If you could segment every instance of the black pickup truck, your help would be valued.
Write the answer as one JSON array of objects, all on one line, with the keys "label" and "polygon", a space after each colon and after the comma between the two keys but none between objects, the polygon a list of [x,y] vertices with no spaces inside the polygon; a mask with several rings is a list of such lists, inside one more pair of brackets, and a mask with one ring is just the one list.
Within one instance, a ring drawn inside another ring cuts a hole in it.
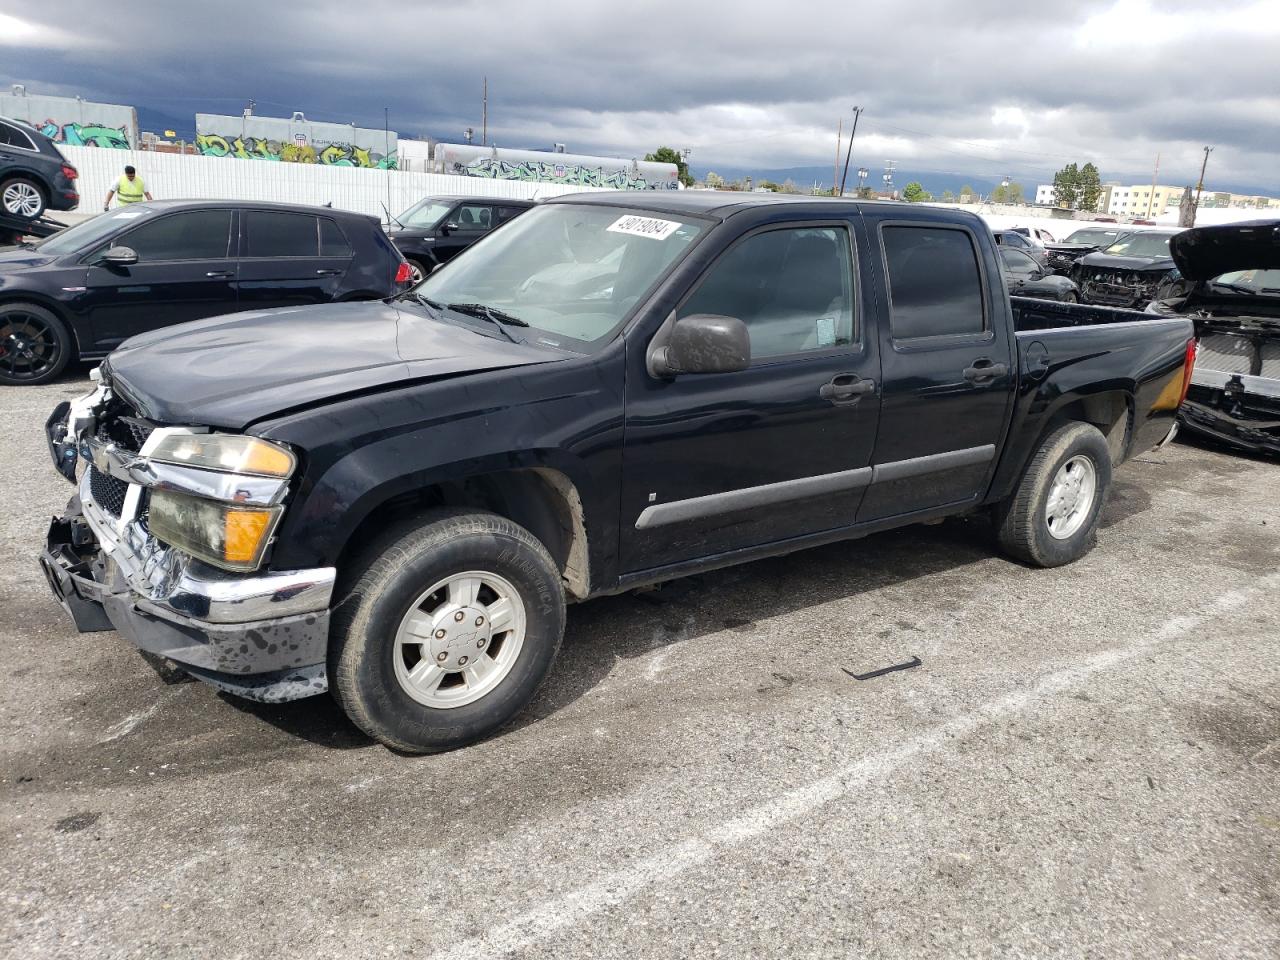
[{"label": "black pickup truck", "polygon": [[539,205],[394,300],[251,313],[205,320],[136,336],[106,359],[93,393],[55,409],[46,428],[55,465],[79,490],[50,529],[41,561],[53,591],[82,630],[111,629],[225,691],[270,702],[332,691],[358,727],[394,748],[427,753],[488,736],[520,712],[552,665],[564,631],[565,605],[695,572],[966,511],[989,511],[1004,549],[1020,562],[1047,567],[1071,562],[1089,550],[1114,466],[1168,437],[1190,376],[1194,343],[1191,320],[1008,297],[991,232],[975,215],[913,205],[687,191],[659,197],[617,193],[562,197]]}]

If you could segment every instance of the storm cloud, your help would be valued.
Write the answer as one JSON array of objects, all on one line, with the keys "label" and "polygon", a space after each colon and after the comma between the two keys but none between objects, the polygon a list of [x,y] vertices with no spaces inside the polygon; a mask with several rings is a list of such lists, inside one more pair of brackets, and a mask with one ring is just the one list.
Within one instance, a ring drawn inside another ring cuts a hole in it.
[{"label": "storm cloud", "polygon": [[1274,60],[1280,45],[1280,0],[1205,2],[1088,0],[1052,5],[971,0],[966,3],[757,3],[532,4],[527,2],[337,2],[179,4],[150,0],[106,4],[74,0],[48,5],[0,0],[0,82],[133,105],[183,119],[198,111],[237,113],[253,97],[260,112],[381,126],[385,106],[399,134],[457,141],[466,127],[480,128],[482,78],[489,78],[489,139],[503,145],[541,147],[565,141],[571,150],[632,157],[664,144],[691,150],[695,167],[772,168],[832,164],[837,120],[864,106],[854,162],[874,166],[891,157],[908,169],[1041,181],[1063,163],[1094,161],[1107,179],[1145,180],[1159,152],[1162,182],[1194,182],[1205,143],[1215,146],[1206,185],[1230,184],[1279,195],[1280,91]]}]

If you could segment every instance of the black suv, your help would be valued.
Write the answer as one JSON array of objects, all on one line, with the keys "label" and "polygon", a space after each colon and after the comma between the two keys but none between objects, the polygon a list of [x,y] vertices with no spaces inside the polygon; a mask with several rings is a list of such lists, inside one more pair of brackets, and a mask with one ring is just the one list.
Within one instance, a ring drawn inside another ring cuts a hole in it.
[{"label": "black suv", "polygon": [[155,201],[135,204],[96,217],[39,242],[0,253],[0,384],[39,384],[54,378],[72,358],[89,359],[103,356],[131,336],[165,326],[238,311],[390,297],[409,283],[410,269],[373,217],[333,209],[240,201]]},{"label": "black suv", "polygon": [[0,117],[0,219],[33,220],[40,218],[47,209],[66,211],[76,209],[80,198],[76,187],[77,171],[62,156],[53,141],[25,123]]},{"label": "black suv", "polygon": [[447,261],[497,227],[531,208],[536,201],[508,198],[445,196],[424,198],[392,220],[391,238],[410,263],[415,284],[437,266]]}]

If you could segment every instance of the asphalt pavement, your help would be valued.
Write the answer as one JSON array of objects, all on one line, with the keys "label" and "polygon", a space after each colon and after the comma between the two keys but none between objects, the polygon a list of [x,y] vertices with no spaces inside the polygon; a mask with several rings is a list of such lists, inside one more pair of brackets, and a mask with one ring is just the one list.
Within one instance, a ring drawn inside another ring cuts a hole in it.
[{"label": "asphalt pavement", "polygon": [[[52,386],[0,392],[0,957],[538,958],[955,957],[1280,957],[1280,465],[1181,442],[1120,467],[1095,551],[1078,564],[1052,571],[1026,569],[996,555],[982,520],[956,520],[794,554],[571,608],[565,645],[553,676],[525,716],[496,739],[444,756],[405,758],[363,738],[326,697],[280,706],[255,706],[150,667],[115,633],[78,635],[49,594],[34,559],[47,521],[72,492],[48,462],[41,426],[55,402],[88,389],[83,367]],[[860,681],[856,676],[915,658],[922,665]]]}]

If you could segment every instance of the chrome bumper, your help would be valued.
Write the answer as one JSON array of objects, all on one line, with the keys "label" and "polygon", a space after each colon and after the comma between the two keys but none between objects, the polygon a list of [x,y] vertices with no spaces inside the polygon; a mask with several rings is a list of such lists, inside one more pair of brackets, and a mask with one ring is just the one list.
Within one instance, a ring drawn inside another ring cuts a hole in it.
[{"label": "chrome bumper", "polygon": [[[140,456],[105,445],[91,436],[93,405],[84,397],[47,424],[51,453],[59,470],[74,477],[75,461],[84,457],[98,470],[130,484],[118,517],[95,501],[87,468],[63,517],[53,519],[40,561],[53,592],[81,631],[116,629],[141,649],[175,661],[186,671],[229,692],[264,701],[290,700],[324,691],[330,601],[336,573],[332,567],[293,571],[262,571],[246,576],[216,569],[152,538],[142,517],[145,489],[203,479],[213,483],[234,483],[238,479],[175,467],[163,474]],[[271,490],[250,480],[240,499],[276,500],[283,496],[282,484],[271,480]]]}]

